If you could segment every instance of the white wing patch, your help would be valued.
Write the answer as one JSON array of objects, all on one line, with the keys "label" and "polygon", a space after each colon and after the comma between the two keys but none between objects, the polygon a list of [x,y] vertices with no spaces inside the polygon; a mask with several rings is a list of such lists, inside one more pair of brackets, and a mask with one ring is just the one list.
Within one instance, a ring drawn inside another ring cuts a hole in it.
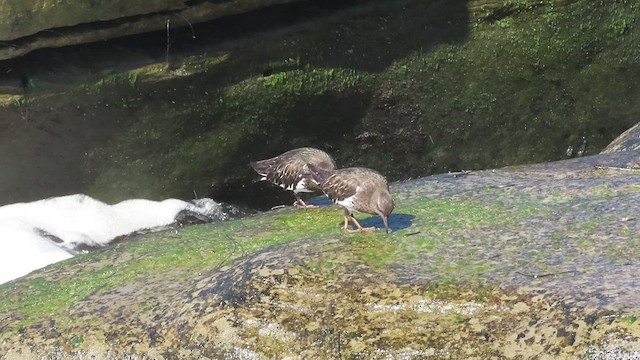
[{"label": "white wing patch", "polygon": [[293,188],[291,187],[287,190],[293,190],[294,193],[307,192],[313,192],[308,189],[306,184],[306,180],[307,179],[303,178],[295,184],[295,189],[291,189]]},{"label": "white wing patch", "polygon": [[354,195],[341,200],[336,200],[335,203],[344,207],[351,213],[353,213],[357,210],[355,205],[355,201],[356,195]]}]

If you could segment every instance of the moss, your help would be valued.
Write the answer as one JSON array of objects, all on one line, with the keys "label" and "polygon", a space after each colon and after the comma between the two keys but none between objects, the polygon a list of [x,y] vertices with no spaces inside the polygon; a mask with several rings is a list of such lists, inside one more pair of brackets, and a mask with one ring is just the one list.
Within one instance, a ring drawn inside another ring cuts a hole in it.
[{"label": "moss", "polygon": [[[317,344],[348,338],[355,349],[381,349],[396,343],[401,350],[411,329],[412,344],[439,346],[443,334],[466,334],[462,329],[471,326],[474,341],[486,345],[486,329],[493,329],[491,335],[509,345],[516,334],[559,332],[539,341],[546,346],[552,339],[559,349],[568,346],[574,326],[587,326],[574,341],[585,347],[582,336],[595,337],[614,328],[637,333],[637,320],[627,301],[633,301],[633,294],[622,289],[596,309],[575,306],[634,278],[630,267],[638,257],[640,239],[633,231],[617,236],[621,228],[635,229],[635,223],[619,220],[637,209],[637,180],[633,175],[595,172],[587,164],[583,170],[568,169],[563,163],[527,168],[515,173],[505,170],[477,172],[464,176],[445,175],[393,185],[392,190],[397,206],[391,217],[392,233],[345,234],[340,231],[342,212],[336,205],[308,210],[283,209],[236,221],[190,227],[148,235],[54,265],[12,283],[0,286],[0,312],[10,314],[1,337],[11,339],[52,336],[47,330],[53,321],[69,349],[100,342],[104,333],[116,349],[124,340],[119,333],[140,334],[142,348],[132,350],[127,342],[125,351],[148,351],[148,343],[156,341],[150,333],[172,338],[172,331],[189,334],[179,345],[213,334],[216,346],[198,342],[195,346],[210,351],[224,341],[223,331],[240,338],[244,346],[267,356],[298,343]],[[377,217],[360,214],[357,218],[367,225],[380,222]],[[174,340],[161,340],[156,346],[174,346]],[[265,334],[272,324],[281,336]],[[104,326],[104,313],[117,315]],[[608,273],[609,282],[603,284],[598,274]],[[141,322],[131,326],[131,313]],[[390,322],[402,326],[386,331]]]},{"label": "moss", "polygon": [[[521,0],[483,4],[486,14],[477,17],[467,11],[476,4],[458,0],[445,6],[420,1],[376,2],[358,11],[340,13],[339,20],[318,21],[312,25],[313,31],[268,32],[258,40],[246,39],[248,46],[205,49],[197,55],[173,53],[171,68],[166,70],[164,57],[142,67],[99,71],[93,76],[62,73],[56,81],[47,66],[25,70],[28,94],[10,96],[7,101],[37,117],[50,107],[70,107],[62,116],[80,128],[90,114],[97,124],[108,118],[114,128],[104,137],[77,150],[87,157],[77,163],[74,175],[90,194],[112,202],[129,197],[191,197],[193,193],[206,194],[211,186],[232,178],[252,178],[247,161],[274,155],[294,146],[318,146],[330,150],[341,166],[366,166],[375,168],[394,180],[454,170],[499,167],[504,165],[548,161],[565,157],[569,146],[577,149],[585,143],[585,154],[593,154],[638,120],[639,104],[630,100],[640,89],[631,79],[637,78],[637,47],[639,6],[632,1],[615,1],[603,5],[586,2]],[[92,56],[108,59],[113,51],[103,50]],[[10,107],[3,111],[15,117],[21,116]]]},{"label": "moss", "polygon": [[[73,279],[57,281],[38,276],[19,284],[5,284],[0,287],[0,293],[4,299],[0,305],[0,311],[19,313],[22,321],[18,323],[21,328],[43,317],[55,318],[61,327],[73,322],[72,318],[65,317],[63,313],[75,303],[98,290],[105,290],[125,284],[158,271],[173,271],[177,277],[187,276],[228,263],[245,254],[259,251],[268,247],[303,238],[311,232],[320,236],[339,233],[339,227],[333,227],[336,213],[332,209],[319,211],[288,211],[272,216],[260,216],[234,222],[188,227],[176,232],[170,231],[145,236],[131,241],[129,245],[124,245],[76,257],[47,267],[52,271],[75,265]],[[97,267],[86,265],[93,262],[102,263],[114,254],[122,254],[125,250],[128,256],[118,258],[117,262]]]},{"label": "moss", "polygon": [[[585,129],[594,126],[602,114],[592,113],[593,107],[576,107],[575,100],[580,88],[590,88],[594,81],[592,76],[584,74],[584,68],[593,69],[616,60],[601,58],[590,60],[591,54],[607,47],[613,42],[626,42],[628,38],[610,33],[609,18],[619,18],[618,6],[634,7],[629,3],[606,9],[595,5],[575,4],[564,7],[544,7],[504,18],[499,25],[481,22],[475,25],[466,42],[438,45],[429,52],[417,52],[404,59],[400,59],[393,67],[404,71],[387,72],[391,82],[402,85],[393,87],[398,99],[413,98],[412,94],[422,94],[422,99],[417,101],[424,115],[422,126],[432,139],[452,139],[447,141],[435,141],[430,150],[441,170],[472,168],[557,159],[568,144],[579,145],[579,136],[588,135],[589,152],[602,148],[609,139],[600,139],[600,135]],[[620,98],[615,93],[623,88],[613,87],[593,92],[609,99]],[[624,81],[615,76],[595,83],[603,84]],[[612,75],[607,71],[599,68],[597,77]],[[519,147],[513,142],[516,138],[529,145]],[[585,36],[584,28],[601,36]],[[586,19],[577,28],[575,18]],[[627,14],[637,14],[637,8]]]},{"label": "moss", "polygon": [[[4,299],[0,306],[2,312],[18,313],[23,321],[17,322],[21,328],[43,317],[55,318],[59,328],[74,320],[63,315],[73,304],[94,292],[120,286],[159,271],[172,271],[179,277],[200,272],[230,262],[244,254],[257,252],[268,247],[301,239],[313,232],[314,237],[333,236],[342,236],[351,247],[351,256],[372,266],[386,266],[390,264],[416,260],[411,254],[433,251],[434,243],[429,237],[417,241],[405,236],[406,231],[399,231],[390,235],[380,232],[365,234],[354,234],[340,235],[341,211],[333,206],[325,209],[302,211],[288,210],[269,216],[258,216],[238,221],[217,224],[197,226],[145,236],[114,248],[75,257],[48,267],[48,272],[73,266],[75,272],[73,279],[57,281],[48,278],[33,276],[31,280],[0,286],[0,293]],[[481,215],[485,211],[475,210],[466,205],[444,202],[433,205],[423,212],[415,215],[422,218],[437,208],[443,221],[463,221],[483,226],[492,215]],[[331,279],[336,260],[327,260],[308,265],[317,269]],[[125,250],[128,255],[105,265],[97,267],[86,265],[92,263],[101,263],[115,253],[122,254]],[[470,264],[470,273],[481,273],[481,267]],[[400,207],[398,211],[416,211],[419,205],[415,207]],[[420,220],[415,226],[424,231],[428,231]],[[453,268],[462,271],[462,264],[456,264]],[[464,207],[471,211],[464,213]]]},{"label": "moss", "polygon": [[636,322],[638,318],[635,316],[626,316],[621,318],[620,317],[619,321],[627,325],[631,325],[635,323]]},{"label": "moss", "polygon": [[122,85],[127,85],[131,87],[131,88],[135,88],[138,80],[138,72],[134,71],[133,72],[123,73],[112,73],[104,77],[100,77],[100,78],[94,81],[80,84],[80,89],[91,95],[99,94],[106,90],[112,90],[112,88]]},{"label": "moss", "polygon": [[[288,140],[277,136],[269,135],[267,140],[262,138],[274,132],[274,127],[297,132],[300,125],[286,115],[297,105],[290,103],[295,97],[307,94],[313,99],[321,99],[326,96],[333,97],[335,92],[355,91],[363,85],[359,73],[348,69],[317,69],[307,66],[305,70],[295,70],[267,76],[256,76],[222,89],[216,89],[208,96],[198,99],[194,98],[180,104],[169,103],[162,106],[163,117],[158,117],[158,108],[146,106],[139,110],[141,120],[132,125],[128,130],[113,140],[107,148],[93,150],[90,158],[100,175],[88,192],[106,201],[115,201],[137,196],[156,198],[171,196],[188,197],[195,191],[200,194],[205,193],[213,180],[224,178],[231,171],[246,174],[251,155],[247,150],[254,142],[266,142],[275,145]],[[247,97],[254,100],[250,103],[246,102]]]}]

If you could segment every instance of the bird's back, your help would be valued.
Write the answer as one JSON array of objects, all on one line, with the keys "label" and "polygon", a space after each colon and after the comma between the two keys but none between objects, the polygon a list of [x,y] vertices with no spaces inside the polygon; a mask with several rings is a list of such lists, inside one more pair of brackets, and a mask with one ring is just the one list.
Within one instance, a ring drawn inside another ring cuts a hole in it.
[{"label": "bird's back", "polygon": [[268,180],[289,190],[295,190],[297,185],[300,180],[302,175],[308,171],[306,164],[312,164],[320,168],[330,170],[335,169],[335,164],[332,158],[325,152],[318,149],[305,147],[291,150],[275,157],[250,163],[251,167],[266,180]]},{"label": "bird's back", "polygon": [[359,196],[363,197],[377,189],[383,189],[388,192],[388,185],[384,176],[374,170],[366,168],[355,167],[353,168],[347,168],[334,171],[319,184],[321,189],[334,201],[340,201],[346,198],[355,195],[357,191]]}]

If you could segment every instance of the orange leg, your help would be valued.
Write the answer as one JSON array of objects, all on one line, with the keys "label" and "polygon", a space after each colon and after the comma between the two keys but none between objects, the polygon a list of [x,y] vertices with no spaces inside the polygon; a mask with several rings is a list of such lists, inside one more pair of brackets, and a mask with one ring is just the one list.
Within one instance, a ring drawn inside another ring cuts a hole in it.
[{"label": "orange leg", "polygon": [[314,205],[307,205],[298,194],[294,193],[294,194],[296,198],[296,202],[294,202],[294,206],[299,207],[301,207],[305,209],[312,208],[318,208],[318,206]]},{"label": "orange leg", "polygon": [[354,232],[357,231],[361,232],[374,231],[375,229],[375,227],[368,227],[366,228],[362,227],[352,214],[351,217],[351,221],[355,224],[358,229],[356,230],[354,230]]},{"label": "orange leg", "polygon": [[[363,228],[360,223],[356,220],[353,214],[349,214],[345,209],[344,224],[344,225],[342,229],[346,232],[350,233],[357,232],[362,232],[371,231],[375,230],[375,227],[373,227]],[[349,218],[357,228],[358,229],[350,229],[348,226]]]},{"label": "orange leg", "polygon": [[350,231],[349,226],[348,228],[349,219],[348,215],[345,214],[344,219],[344,224],[342,228],[343,231],[348,232]]}]

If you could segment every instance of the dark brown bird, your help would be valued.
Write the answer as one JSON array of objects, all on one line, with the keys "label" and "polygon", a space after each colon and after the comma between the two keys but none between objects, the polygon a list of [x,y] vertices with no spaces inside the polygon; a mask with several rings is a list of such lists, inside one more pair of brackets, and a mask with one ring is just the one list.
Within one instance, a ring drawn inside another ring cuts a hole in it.
[{"label": "dark brown bird", "polygon": [[332,158],[325,152],[321,150],[308,147],[304,147],[291,150],[275,157],[250,163],[250,165],[258,174],[262,176],[261,180],[267,180],[285,189],[293,192],[296,198],[296,203],[305,208],[310,207],[301,198],[299,193],[304,192],[315,192],[320,190],[316,183],[303,176],[308,173],[307,164],[310,164],[318,169],[325,170],[334,170],[336,166]]},{"label": "dark brown bird", "polygon": [[[322,191],[335,203],[343,206],[345,210],[343,230],[347,232],[359,232],[375,230],[375,227],[363,228],[352,214],[357,211],[381,216],[387,233],[389,233],[388,218],[395,206],[389,191],[388,183],[384,176],[372,169],[355,167],[336,170],[326,170],[318,168],[312,164],[308,164],[310,178],[317,183]],[[348,227],[349,220],[358,228],[353,230]]]}]

